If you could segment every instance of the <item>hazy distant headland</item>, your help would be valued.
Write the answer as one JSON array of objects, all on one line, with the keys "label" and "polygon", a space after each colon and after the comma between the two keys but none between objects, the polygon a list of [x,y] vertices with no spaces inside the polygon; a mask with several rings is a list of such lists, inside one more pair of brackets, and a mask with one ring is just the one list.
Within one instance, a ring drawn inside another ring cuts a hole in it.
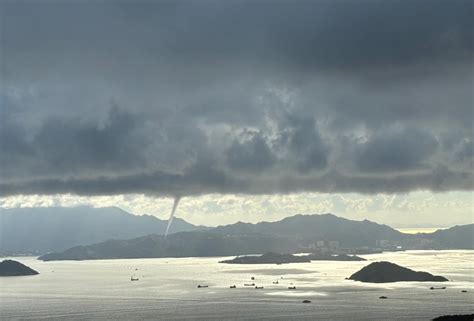
[{"label": "hazy distant headland", "polygon": [[474,224],[458,226],[428,234],[404,234],[390,227],[365,220],[357,221],[341,218],[331,214],[323,215],[297,215],[275,222],[264,222],[255,224],[239,223],[202,230],[175,233],[166,237],[155,234],[130,239],[110,240],[90,245],[73,247],[62,252],[49,253],[39,258],[43,260],[71,260],[137,258],[227,256],[270,253],[312,253],[320,256],[336,254],[362,254],[409,249],[474,249],[472,238],[474,231]]},{"label": "hazy distant headland", "polygon": [[[44,254],[49,252],[62,251],[75,246],[92,244],[111,239],[129,239],[151,234],[164,234],[168,222],[149,215],[140,216],[131,214],[117,207],[109,207],[97,208],[81,206],[70,208],[64,207],[0,209],[0,255]],[[192,231],[203,228],[189,223],[177,217],[173,222],[170,232]]]}]

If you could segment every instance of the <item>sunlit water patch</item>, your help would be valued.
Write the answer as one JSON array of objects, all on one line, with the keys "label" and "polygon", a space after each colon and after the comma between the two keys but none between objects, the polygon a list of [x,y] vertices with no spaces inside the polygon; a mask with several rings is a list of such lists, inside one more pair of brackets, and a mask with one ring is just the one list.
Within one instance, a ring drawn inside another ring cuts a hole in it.
[{"label": "sunlit water patch", "polygon": [[[36,276],[0,278],[0,320],[116,320],[120,321],[151,320],[348,320],[428,320],[439,315],[473,312],[474,292],[474,251],[409,251],[362,256],[368,261],[355,262],[315,261],[311,263],[301,263],[278,265],[234,265],[217,263],[225,258],[185,258],[45,262],[30,257],[16,259],[42,273]],[[446,290],[430,290],[429,286],[440,286],[430,282],[403,282],[383,284],[369,284],[344,279],[369,263],[382,260],[392,262],[417,270],[427,271],[434,274],[446,276],[451,282],[442,283]],[[131,275],[137,275],[140,281],[130,282]],[[302,304],[303,299],[309,299],[311,304]],[[379,300],[381,295],[388,296],[388,300]],[[289,290],[288,286],[295,286],[297,290]],[[253,282],[256,286],[244,286]],[[204,284],[207,288],[197,288]]]},{"label": "sunlit water patch", "polygon": [[292,290],[294,291],[282,291],[268,292],[264,293],[267,295],[280,296],[286,297],[284,296],[291,297],[301,297],[308,298],[318,296],[327,296],[328,294],[323,292],[307,291],[298,291]]}]

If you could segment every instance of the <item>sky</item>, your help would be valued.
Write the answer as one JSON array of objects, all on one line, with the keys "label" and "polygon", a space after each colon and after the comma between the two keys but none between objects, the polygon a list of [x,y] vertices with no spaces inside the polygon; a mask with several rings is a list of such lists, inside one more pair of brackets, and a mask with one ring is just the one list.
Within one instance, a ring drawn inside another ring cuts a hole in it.
[{"label": "sky", "polygon": [[272,220],[299,213],[332,213],[354,219],[366,218],[398,226],[468,224],[474,220],[473,200],[473,44],[474,28],[473,1],[461,0],[360,0],[278,0],[126,1],[98,0],[54,1],[0,0],[0,207],[31,206],[116,205],[137,214],[147,213],[166,218],[174,197],[183,197],[176,214],[195,223],[214,225],[238,221]]}]

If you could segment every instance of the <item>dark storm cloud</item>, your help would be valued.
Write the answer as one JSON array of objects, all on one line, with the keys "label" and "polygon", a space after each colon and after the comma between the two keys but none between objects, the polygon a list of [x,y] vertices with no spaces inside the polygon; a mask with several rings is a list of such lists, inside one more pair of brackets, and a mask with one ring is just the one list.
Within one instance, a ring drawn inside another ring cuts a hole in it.
[{"label": "dark storm cloud", "polygon": [[[150,138],[145,135],[138,126],[142,126],[144,122],[116,107],[112,107],[104,124],[100,125],[88,123],[84,123],[77,119],[49,118],[41,126],[34,136],[28,138],[26,132],[10,117],[1,130],[0,144],[2,148],[0,173],[4,179],[24,176],[55,174],[63,172],[76,173],[83,173],[87,171],[129,170],[142,165],[144,156],[141,152],[149,145]],[[21,173],[26,168],[34,169],[35,173],[27,172]]]},{"label": "dark storm cloud", "polygon": [[262,136],[257,133],[250,133],[250,137],[243,142],[235,140],[226,152],[227,159],[230,167],[236,169],[247,171],[261,171],[273,165],[275,161],[275,157],[267,143]]},{"label": "dark storm cloud", "polygon": [[438,144],[435,138],[430,133],[414,129],[404,130],[399,130],[390,132],[386,130],[375,134],[373,138],[363,144],[357,149],[356,164],[359,168],[365,171],[372,172],[401,171],[429,168],[430,164],[426,163],[431,157],[435,151]]},{"label": "dark storm cloud", "polygon": [[307,172],[313,169],[324,169],[327,165],[327,156],[329,152],[329,149],[327,145],[322,139],[318,130],[315,126],[315,120],[310,117],[304,119],[292,117],[289,123],[290,130],[284,131],[284,136],[288,141],[290,153],[297,158],[297,168],[303,172]]},{"label": "dark storm cloud", "polygon": [[2,1],[1,5],[0,178],[0,195],[67,193],[86,195],[130,193],[154,193],[180,196],[213,193],[286,193],[298,191],[352,192],[373,193],[428,189],[438,191],[472,189],[473,99],[473,80],[472,67],[474,25],[472,1],[455,0],[375,1],[324,0],[318,1],[190,1],[70,1]]}]

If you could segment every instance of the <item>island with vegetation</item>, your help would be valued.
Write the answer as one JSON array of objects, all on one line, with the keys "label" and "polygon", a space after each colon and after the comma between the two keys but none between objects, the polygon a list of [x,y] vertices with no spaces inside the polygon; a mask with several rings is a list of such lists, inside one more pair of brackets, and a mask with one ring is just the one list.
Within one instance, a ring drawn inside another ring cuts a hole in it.
[{"label": "island with vegetation", "polygon": [[324,254],[314,253],[306,256],[309,260],[314,261],[365,261],[367,260],[363,258],[356,255],[340,254]]},{"label": "island with vegetation", "polygon": [[308,263],[314,260],[343,261],[362,261],[366,259],[353,255],[348,255],[342,254],[338,255],[322,254],[318,254],[302,255],[298,256],[290,254],[280,254],[271,252],[261,255],[239,256],[231,260],[227,260],[221,261],[218,263],[239,264],[274,264],[297,263]]},{"label": "island with vegetation", "polygon": [[36,275],[40,273],[36,271],[21,263],[17,261],[11,260],[3,260],[0,264],[0,276],[15,276]]},{"label": "island with vegetation", "polygon": [[449,280],[441,276],[436,276],[426,272],[415,271],[390,262],[381,261],[383,262],[374,262],[363,268],[349,277],[350,280],[372,283],[382,283],[406,281],[433,282],[441,282]]},{"label": "island with vegetation", "polygon": [[290,254],[281,254],[269,252],[265,254],[257,256],[240,256],[235,258],[231,260],[227,260],[221,261],[218,263],[239,264],[274,264],[297,263],[309,263],[310,261],[307,256],[297,256]]},{"label": "island with vegetation", "polygon": [[451,315],[441,316],[433,319],[433,321],[473,321],[474,319],[474,314],[471,314],[467,315]]}]

